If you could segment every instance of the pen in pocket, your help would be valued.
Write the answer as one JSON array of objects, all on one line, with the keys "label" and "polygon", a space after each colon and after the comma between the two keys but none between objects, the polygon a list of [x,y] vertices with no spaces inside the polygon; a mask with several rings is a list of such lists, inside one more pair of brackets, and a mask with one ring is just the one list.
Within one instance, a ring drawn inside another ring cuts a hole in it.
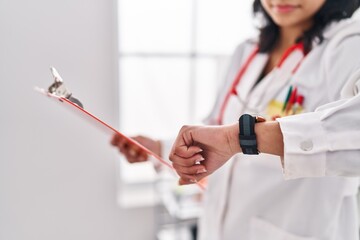
[{"label": "pen in pocket", "polygon": [[298,95],[296,99],[296,101],[292,108],[292,113],[293,115],[297,113],[300,107],[302,107],[304,99],[304,96],[302,95]]},{"label": "pen in pocket", "polygon": [[293,106],[296,102],[297,94],[297,87],[293,88],[292,92],[286,107],[285,114],[288,115],[290,110],[291,110]]},{"label": "pen in pocket", "polygon": [[285,100],[283,104],[282,111],[283,113],[285,110],[287,105],[290,98],[292,92],[292,88],[294,87],[290,86]]}]

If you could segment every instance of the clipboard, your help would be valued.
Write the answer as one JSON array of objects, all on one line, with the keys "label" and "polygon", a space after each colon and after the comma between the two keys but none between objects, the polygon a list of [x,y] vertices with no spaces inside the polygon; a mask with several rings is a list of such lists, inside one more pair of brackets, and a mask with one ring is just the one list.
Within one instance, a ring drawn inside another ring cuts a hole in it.
[{"label": "clipboard", "polygon": [[[107,133],[112,135],[116,134],[127,140],[130,143],[135,145],[151,156],[170,169],[176,174],[176,172],[172,165],[170,164],[158,155],[144,146],[116,129],[90,112],[84,109],[83,104],[77,99],[72,96],[72,95],[65,87],[62,79],[58,73],[55,68],[51,67],[50,69],[54,78],[55,82],[46,90],[42,88],[35,87],[35,91],[40,93],[76,114],[85,121],[101,129]],[[202,190],[206,189],[202,182],[198,182],[197,184]]]}]

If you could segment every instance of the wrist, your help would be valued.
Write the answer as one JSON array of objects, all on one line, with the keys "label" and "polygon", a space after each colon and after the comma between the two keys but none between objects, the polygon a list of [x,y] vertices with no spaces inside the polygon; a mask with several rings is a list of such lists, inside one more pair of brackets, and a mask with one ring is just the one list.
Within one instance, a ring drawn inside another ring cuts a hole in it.
[{"label": "wrist", "polygon": [[255,131],[257,138],[258,144],[258,148],[260,152],[276,155],[281,156],[283,156],[284,150],[283,138],[279,123],[276,121],[268,121],[270,122],[266,122],[260,123],[255,125]]},{"label": "wrist", "polygon": [[239,138],[239,126],[236,122],[235,124],[230,125],[226,128],[228,128],[227,135],[227,137],[229,145],[230,150],[233,155],[239,153],[243,152],[242,151],[240,147]]}]

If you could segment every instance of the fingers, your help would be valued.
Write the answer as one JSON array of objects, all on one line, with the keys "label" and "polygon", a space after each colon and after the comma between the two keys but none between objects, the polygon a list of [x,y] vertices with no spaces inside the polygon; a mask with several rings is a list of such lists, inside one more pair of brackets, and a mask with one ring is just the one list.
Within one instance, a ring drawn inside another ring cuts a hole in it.
[{"label": "fingers", "polygon": [[171,158],[171,161],[176,165],[186,167],[190,167],[201,162],[202,161],[204,161],[204,159],[202,155],[200,154],[196,154],[190,157],[191,158],[186,158],[178,156],[179,155],[174,154]]},{"label": "fingers", "polygon": [[141,149],[136,145],[125,138],[120,136],[121,135],[114,135],[114,136],[111,141],[111,144],[117,147],[122,154],[127,158],[128,162],[132,163],[139,162],[143,162],[147,160],[148,156],[148,155],[145,151]]},{"label": "fingers", "polygon": [[148,157],[148,155],[144,152],[141,150],[138,151],[133,149],[132,150],[131,146],[127,152],[125,151],[122,152],[125,156],[128,161],[128,162],[132,163],[141,162],[147,161]]},{"label": "fingers", "polygon": [[[204,165],[200,164],[196,164],[196,163],[190,166],[186,166],[180,165],[173,163],[173,166],[180,178],[179,181],[179,185],[184,185],[196,183],[208,175],[208,172]],[[186,158],[185,161],[183,162],[186,162]]]},{"label": "fingers", "polygon": [[182,146],[176,147],[174,151],[174,154],[181,157],[185,158],[189,158],[194,155],[202,152],[202,149],[198,146],[188,146],[184,145]]},{"label": "fingers", "polygon": [[191,184],[195,183],[202,178],[207,174],[207,169],[200,163],[205,160],[201,154],[202,150],[199,146],[193,145],[194,142],[190,131],[191,127],[183,126],[174,144],[171,152],[169,158],[173,162],[173,166],[176,171],[180,177],[179,181],[179,185]]},{"label": "fingers", "polygon": [[173,164],[174,169],[176,169],[176,171],[182,174],[195,175],[195,174],[206,173],[207,171],[205,167],[201,164],[197,164],[189,167],[185,167],[175,164]]},{"label": "fingers", "polygon": [[[191,154],[195,154],[187,158],[181,157],[177,155],[177,151],[174,155],[173,153],[171,159],[173,163],[173,166],[176,171],[180,177],[179,181],[179,185],[183,185],[192,184],[197,182],[207,175],[207,170],[204,165],[200,163],[205,160],[204,159],[202,155],[198,153],[200,148],[193,146],[193,148],[188,148],[191,153]],[[188,152],[184,151],[180,153],[184,156],[189,156]]]},{"label": "fingers", "polygon": [[188,179],[180,178],[178,182],[180,186],[181,185],[185,185],[192,184],[196,183],[196,180],[192,180]]},{"label": "fingers", "polygon": [[204,165],[200,164],[197,164],[189,166],[184,166],[173,163],[173,166],[180,178],[179,181],[179,185],[184,185],[196,183],[205,177],[209,175],[209,173]]},{"label": "fingers", "polygon": [[179,185],[185,185],[197,183],[202,179],[209,175],[207,174],[209,173],[202,173],[193,175],[183,174],[179,175],[180,177],[179,182],[178,180]]},{"label": "fingers", "polygon": [[111,140],[111,145],[116,146],[117,146],[118,142],[120,138],[121,137],[117,134],[114,134]]},{"label": "fingers", "polygon": [[200,154],[202,151],[201,147],[195,146],[191,146],[189,147],[185,146],[181,146],[174,149],[170,155],[170,159],[173,163],[175,169],[182,167],[190,167],[194,165],[199,163],[204,160],[203,156]]},{"label": "fingers", "polygon": [[120,152],[124,154],[127,159],[130,163],[143,162],[147,160],[148,156],[146,152],[145,152],[135,145],[134,145],[127,141],[119,143],[119,148]]}]

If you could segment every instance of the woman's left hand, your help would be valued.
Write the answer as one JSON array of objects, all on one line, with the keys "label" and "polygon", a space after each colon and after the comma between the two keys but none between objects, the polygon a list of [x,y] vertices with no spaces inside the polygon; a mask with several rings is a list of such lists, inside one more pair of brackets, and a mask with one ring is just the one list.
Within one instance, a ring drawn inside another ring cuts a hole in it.
[{"label": "woman's left hand", "polygon": [[177,138],[174,143],[169,157],[172,162],[175,169],[180,177],[179,184],[181,185],[194,183],[209,175],[215,171],[228,161],[233,155],[241,151],[240,148],[238,138],[238,124],[232,124],[234,125],[216,126],[183,126],[179,133]]}]

